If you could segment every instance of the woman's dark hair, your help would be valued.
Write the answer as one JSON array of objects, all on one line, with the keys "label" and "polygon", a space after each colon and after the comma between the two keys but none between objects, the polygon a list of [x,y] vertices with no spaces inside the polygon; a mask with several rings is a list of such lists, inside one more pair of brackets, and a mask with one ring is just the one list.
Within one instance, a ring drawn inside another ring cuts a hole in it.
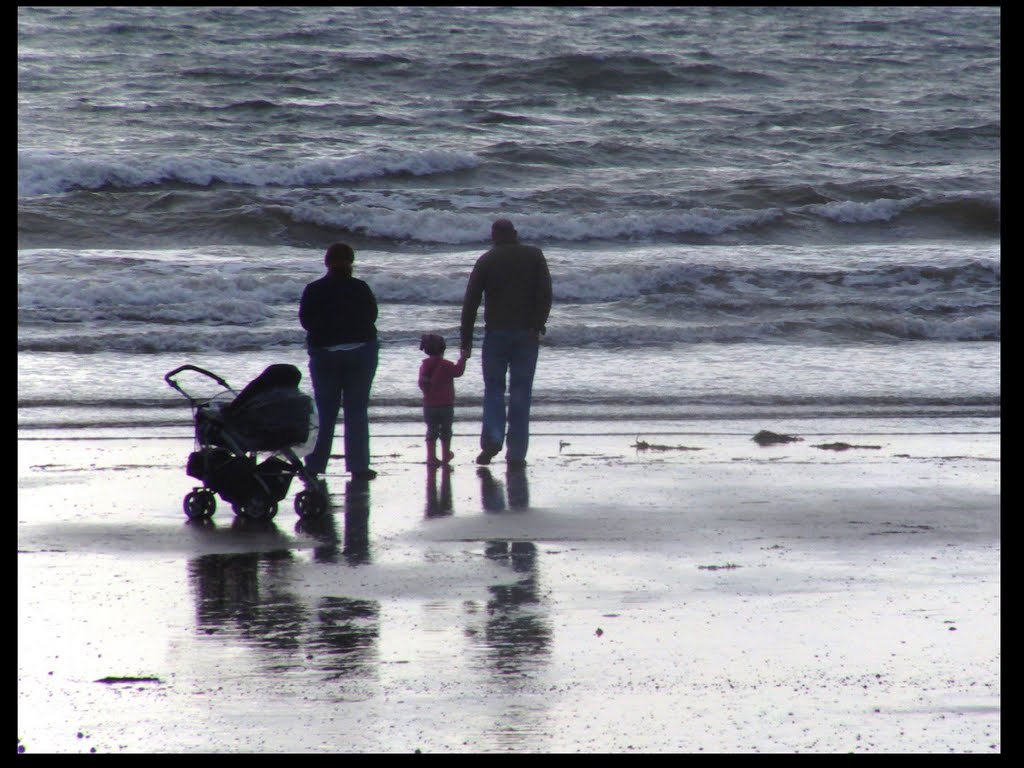
[{"label": "woman's dark hair", "polygon": [[330,245],[327,250],[324,257],[324,263],[327,268],[332,271],[340,271],[345,273],[350,276],[352,272],[352,265],[354,261],[354,250],[347,244],[338,242]]}]

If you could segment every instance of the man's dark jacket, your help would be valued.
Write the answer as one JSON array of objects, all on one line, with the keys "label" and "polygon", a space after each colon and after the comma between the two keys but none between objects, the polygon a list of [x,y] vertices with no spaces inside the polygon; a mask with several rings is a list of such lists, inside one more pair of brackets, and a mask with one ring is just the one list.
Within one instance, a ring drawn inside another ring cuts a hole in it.
[{"label": "man's dark jacket", "polygon": [[552,304],[552,292],[550,272],[541,248],[512,242],[496,244],[478,259],[471,273],[463,301],[460,332],[462,349],[471,346],[478,307],[483,296],[485,330],[532,330],[543,334]]}]

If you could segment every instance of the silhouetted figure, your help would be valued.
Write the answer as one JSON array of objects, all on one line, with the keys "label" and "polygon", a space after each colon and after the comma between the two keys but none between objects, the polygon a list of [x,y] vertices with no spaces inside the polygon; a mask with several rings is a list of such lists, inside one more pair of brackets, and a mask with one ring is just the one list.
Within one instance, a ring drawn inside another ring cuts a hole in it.
[{"label": "silhouetted figure", "polygon": [[345,467],[353,478],[371,479],[377,475],[370,467],[368,408],[371,388],[378,364],[379,344],[375,325],[378,309],[374,294],[366,283],[351,276],[355,252],[345,243],[333,243],[323,257],[328,274],[306,286],[301,297],[299,312],[300,323],[305,330],[310,372],[319,421],[319,429],[314,449],[305,459],[307,470],[315,476],[325,472],[331,452],[339,409],[343,412],[344,427]]},{"label": "silhouetted figure", "polygon": [[[460,356],[457,363],[444,359],[446,343],[444,338],[437,334],[423,334],[419,348],[427,354],[419,369],[418,385],[423,393],[423,409],[426,426],[427,465],[434,467],[443,464],[449,464],[454,455],[450,449],[453,429],[455,395],[454,378],[461,377],[465,369],[465,358]],[[442,449],[440,459],[437,453],[438,439]]]},{"label": "silhouetted figure", "polygon": [[[543,252],[537,247],[520,244],[517,231],[508,219],[497,219],[492,226],[493,246],[476,261],[468,281],[462,305],[460,332],[462,357],[469,359],[472,350],[474,326],[480,302],[484,302],[484,335],[482,347],[482,369],[484,384],[484,400],[478,464],[486,465],[501,451],[507,434],[506,460],[509,465],[525,465],[529,438],[529,420],[533,383],[538,357],[540,335],[544,335],[552,301],[551,275]],[[507,412],[505,403],[506,381],[509,393]]]}]

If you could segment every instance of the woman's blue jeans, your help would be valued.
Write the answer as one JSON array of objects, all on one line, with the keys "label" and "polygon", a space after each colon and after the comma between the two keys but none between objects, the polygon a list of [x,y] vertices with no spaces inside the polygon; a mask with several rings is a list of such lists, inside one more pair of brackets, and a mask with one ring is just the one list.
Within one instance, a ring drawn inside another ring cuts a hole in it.
[{"label": "woman's blue jeans", "polygon": [[309,473],[320,474],[325,472],[332,447],[339,410],[343,411],[344,431],[344,455],[346,471],[354,473],[368,470],[370,462],[368,409],[371,386],[376,372],[378,362],[379,342],[374,340],[357,349],[349,351],[331,351],[315,348],[309,349],[309,368],[319,420],[319,429],[314,450],[304,458]]},{"label": "woman's blue jeans", "polygon": [[[518,461],[525,460],[529,439],[529,423],[533,381],[539,352],[539,341],[527,330],[502,331],[486,330],[484,336],[482,350],[482,368],[484,384],[483,415],[480,445],[482,450],[499,450],[503,444],[507,430],[506,460]],[[505,402],[506,380],[508,388],[507,420]]]}]

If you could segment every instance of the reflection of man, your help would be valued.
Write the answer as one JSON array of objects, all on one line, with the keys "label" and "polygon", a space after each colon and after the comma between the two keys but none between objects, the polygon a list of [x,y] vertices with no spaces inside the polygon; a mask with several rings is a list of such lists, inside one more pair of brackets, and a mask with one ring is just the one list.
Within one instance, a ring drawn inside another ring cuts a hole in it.
[{"label": "reflection of man", "polygon": [[525,469],[510,468],[506,474],[508,503],[510,509],[524,509],[529,507],[529,494],[527,478]]},{"label": "reflection of man", "polygon": [[[498,540],[486,542],[485,554],[489,559],[508,565],[514,572],[527,574],[530,578],[529,582],[521,581],[520,583],[531,587],[535,586],[535,575],[537,549],[535,543],[524,541],[507,541]],[[528,602],[532,603],[539,602],[539,596],[534,588],[524,599],[517,602],[523,603]]]},{"label": "reflection of man", "polygon": [[548,655],[552,638],[552,630],[544,611],[538,582],[536,545],[532,542],[496,540],[486,542],[485,557],[510,568],[520,577],[512,584],[495,584],[488,587],[491,596],[487,604],[487,621],[483,637],[489,647],[491,662],[501,675],[517,674]]},{"label": "reflection of man", "polygon": [[477,469],[477,474],[481,482],[481,503],[485,512],[500,512],[506,509],[526,509],[529,505],[529,496],[528,483],[525,469],[509,469],[506,474],[507,490],[499,480],[495,479],[488,468],[482,467]]},{"label": "reflection of man", "polygon": [[[498,219],[492,226],[493,247],[478,259],[470,275],[463,302],[461,318],[461,355],[468,359],[471,354],[475,321],[480,302],[484,302],[484,335],[482,349],[482,370],[484,382],[484,403],[478,464],[488,464],[502,449],[507,429],[506,462],[512,466],[525,464],[529,435],[529,418],[533,382],[538,356],[540,335],[544,333],[552,302],[551,276],[543,253],[538,247],[519,244],[517,231],[508,219]],[[506,376],[509,396],[507,416],[505,406]]]},{"label": "reflection of man", "polygon": [[478,468],[477,474],[481,482],[481,503],[485,512],[502,512],[506,507],[504,489],[501,483],[494,478],[489,469],[485,468]]}]

